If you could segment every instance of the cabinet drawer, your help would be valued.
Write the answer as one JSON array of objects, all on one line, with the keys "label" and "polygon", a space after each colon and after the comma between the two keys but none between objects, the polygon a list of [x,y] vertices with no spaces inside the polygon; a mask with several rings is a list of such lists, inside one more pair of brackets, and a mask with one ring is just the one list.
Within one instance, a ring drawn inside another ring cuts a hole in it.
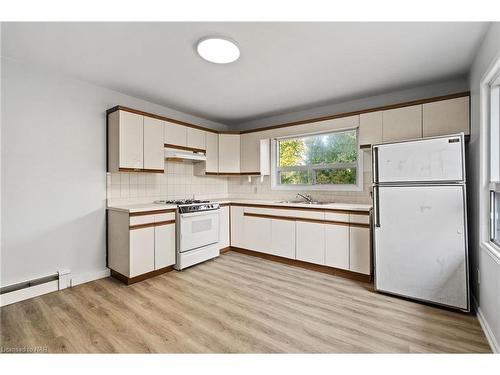
[{"label": "cabinet drawer", "polygon": [[347,213],[327,212],[325,214],[325,220],[332,221],[336,221],[340,222],[349,223],[349,214]]},{"label": "cabinet drawer", "polygon": [[175,213],[171,212],[172,213],[166,213],[154,215],[154,222],[156,223],[160,222],[167,221],[175,220]]},{"label": "cabinet drawer", "polygon": [[142,215],[140,216],[130,216],[129,220],[129,224],[132,226],[133,225],[137,225],[153,223],[155,222],[155,216],[157,215]]},{"label": "cabinet drawer", "polygon": [[349,221],[350,223],[365,224],[370,224],[370,219],[369,215],[355,214],[350,214],[349,217]]}]

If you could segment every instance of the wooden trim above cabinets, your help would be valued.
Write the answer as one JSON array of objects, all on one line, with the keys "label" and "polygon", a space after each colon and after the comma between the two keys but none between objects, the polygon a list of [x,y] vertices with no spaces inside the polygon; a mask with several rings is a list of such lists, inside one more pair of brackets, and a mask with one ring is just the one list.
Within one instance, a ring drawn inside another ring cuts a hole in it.
[{"label": "wooden trim above cabinets", "polygon": [[168,117],[157,115],[139,110],[134,109],[124,106],[118,105],[112,108],[111,108],[106,111],[107,115],[113,112],[120,110],[141,115],[148,117],[154,118],[165,121],[189,127],[214,133],[219,133],[219,131],[202,126],[193,124],[179,120],[173,119]]},{"label": "wooden trim above cabinets", "polygon": [[461,97],[470,96],[470,91],[467,91],[446,95],[411,101],[398,103],[390,105],[375,107],[356,111],[340,113],[337,114],[319,117],[301,120],[285,123],[263,127],[240,131],[244,134],[269,130],[300,125],[336,119],[346,117],[354,116],[367,113],[380,111],[394,109],[411,106],[452,99]]},{"label": "wooden trim above cabinets", "polygon": [[174,119],[146,112],[119,105],[107,110],[107,114],[120,110],[158,119],[209,132],[217,134],[244,134],[269,130],[300,125],[311,123],[324,121],[374,112],[400,108],[417,105],[452,99],[463,97],[470,96],[470,91],[465,91],[456,93],[434,97],[398,103],[355,111],[339,113],[320,117],[312,118],[268,126],[240,131],[220,131]]},{"label": "wooden trim above cabinets", "polygon": [[167,221],[154,222],[155,226],[159,226],[175,224],[177,222],[174,220],[165,220]]},{"label": "wooden trim above cabinets", "polygon": [[314,264],[299,260],[286,258],[241,248],[235,247],[231,247],[230,250],[247,255],[258,257],[260,258],[277,262],[292,266],[298,267],[315,271],[336,276],[339,276],[367,283],[371,283],[372,279],[371,275],[368,275],[355,272],[322,265]]},{"label": "wooden trim above cabinets", "polygon": [[198,153],[202,153],[206,154],[206,150],[205,149],[201,149],[184,146],[182,146],[171,144],[164,144],[164,147],[167,148],[172,148],[186,151],[190,151]]},{"label": "wooden trim above cabinets", "polygon": [[351,223],[343,221],[326,220],[316,219],[312,219],[299,217],[287,216],[277,215],[261,214],[243,212],[244,216],[264,218],[270,219],[281,220],[295,221],[308,222],[323,224],[337,225],[348,226],[352,225],[353,226],[361,226],[369,228],[369,224],[363,224]]},{"label": "wooden trim above cabinets", "polygon": [[130,278],[118,272],[111,269],[111,276],[119,280],[128,285],[134,284],[134,283],[142,281],[152,277],[160,275],[164,273],[169,272],[173,270],[173,266],[169,266],[156,270],[140,275]]},{"label": "wooden trim above cabinets", "polygon": [[150,227],[154,227],[155,225],[155,223],[153,222],[149,223],[147,223],[141,224],[131,225],[129,226],[129,230],[134,230],[146,228]]},{"label": "wooden trim above cabinets", "polygon": [[360,145],[359,148],[362,149],[371,149],[372,145],[370,144],[362,144],[364,145]]},{"label": "wooden trim above cabinets", "polygon": [[118,171],[121,172],[126,172],[151,173],[163,173],[165,172],[164,169],[149,169],[131,168],[119,168]]},{"label": "wooden trim above cabinets", "polygon": [[281,220],[296,221],[297,218],[296,217],[292,217],[275,215],[261,214],[251,213],[244,212],[243,215],[245,216],[262,218],[273,219]]}]

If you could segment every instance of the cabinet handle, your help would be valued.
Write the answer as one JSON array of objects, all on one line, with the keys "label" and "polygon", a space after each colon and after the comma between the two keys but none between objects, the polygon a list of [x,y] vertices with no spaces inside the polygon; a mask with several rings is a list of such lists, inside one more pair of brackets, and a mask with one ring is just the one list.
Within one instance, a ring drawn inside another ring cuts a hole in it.
[{"label": "cabinet handle", "polygon": [[375,227],[380,227],[380,216],[379,197],[379,190],[378,192],[379,187],[377,186],[376,185],[373,189],[374,199],[374,204],[375,218],[374,223]]},{"label": "cabinet handle", "polygon": [[379,164],[378,151],[378,147],[374,146],[376,147],[373,147],[373,181],[376,183],[378,183],[379,179],[378,175],[379,173]]}]

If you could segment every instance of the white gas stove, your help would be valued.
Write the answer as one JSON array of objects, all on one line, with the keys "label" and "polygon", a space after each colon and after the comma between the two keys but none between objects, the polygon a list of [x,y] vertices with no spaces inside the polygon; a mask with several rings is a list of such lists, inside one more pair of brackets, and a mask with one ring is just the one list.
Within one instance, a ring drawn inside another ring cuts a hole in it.
[{"label": "white gas stove", "polygon": [[173,204],[177,205],[176,221],[176,258],[175,269],[180,270],[216,257],[219,255],[219,204],[215,202],[196,200],[161,200],[153,202],[159,204]]}]

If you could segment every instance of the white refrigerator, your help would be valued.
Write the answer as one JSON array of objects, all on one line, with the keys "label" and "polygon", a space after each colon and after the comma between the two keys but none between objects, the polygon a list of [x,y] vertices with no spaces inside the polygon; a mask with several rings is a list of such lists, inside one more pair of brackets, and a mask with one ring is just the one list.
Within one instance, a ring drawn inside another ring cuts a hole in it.
[{"label": "white refrigerator", "polygon": [[374,275],[375,287],[377,291],[462,310],[469,311],[469,297],[467,235],[464,134],[376,145],[372,147],[373,177],[373,198],[374,204],[373,215]]}]

